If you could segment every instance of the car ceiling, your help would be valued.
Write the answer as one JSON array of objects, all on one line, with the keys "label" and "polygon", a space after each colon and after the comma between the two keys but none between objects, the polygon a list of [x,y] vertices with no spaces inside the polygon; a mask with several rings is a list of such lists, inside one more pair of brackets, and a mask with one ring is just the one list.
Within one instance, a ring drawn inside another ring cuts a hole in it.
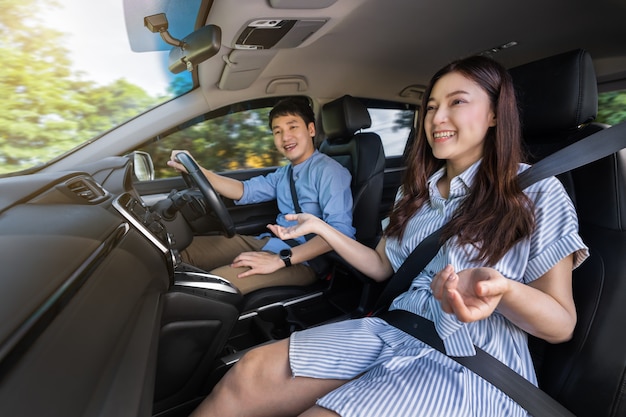
[{"label": "car ceiling", "polygon": [[[410,94],[421,87],[438,68],[453,59],[489,50],[516,41],[516,46],[501,50],[492,56],[510,67],[576,48],[588,49],[594,59],[599,80],[605,82],[626,77],[626,3],[622,0],[576,0],[565,2],[561,0],[530,0],[511,2],[496,0],[249,0],[206,0],[200,4],[197,0],[194,7],[207,16],[206,23],[220,26],[222,30],[222,47],[218,54],[199,66],[197,73],[206,98],[212,107],[236,101],[274,94],[307,94],[322,102],[345,94],[418,103],[420,95]],[[235,39],[248,22],[263,18],[322,18],[328,20],[321,28],[297,47],[251,51],[234,50]],[[175,6],[183,0],[125,0],[134,5],[131,12],[138,15],[133,21],[139,23],[139,15],[168,12],[168,19],[176,21],[177,10],[189,13],[190,7],[182,8]],[[144,37],[156,36],[144,28],[135,29],[134,33]],[[132,45],[133,25],[128,24]],[[230,71],[230,81],[221,74]]]}]

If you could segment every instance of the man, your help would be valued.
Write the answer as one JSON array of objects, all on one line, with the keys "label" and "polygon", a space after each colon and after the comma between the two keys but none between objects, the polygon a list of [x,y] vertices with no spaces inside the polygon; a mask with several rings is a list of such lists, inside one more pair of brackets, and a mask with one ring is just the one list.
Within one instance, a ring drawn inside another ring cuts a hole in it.
[{"label": "man", "polygon": [[[233,200],[238,204],[249,204],[277,200],[279,212],[275,223],[285,226],[292,224],[284,218],[286,214],[298,212],[296,202],[303,212],[315,215],[353,239],[355,231],[352,225],[352,197],[350,188],[351,176],[347,169],[331,158],[317,151],[314,144],[315,130],[314,114],[310,106],[303,99],[289,98],[281,101],[270,111],[269,122],[278,151],[286,157],[290,163],[265,176],[258,176],[245,181],[241,181],[219,175],[201,167],[203,173],[218,193]],[[322,238],[315,236],[309,239],[302,238],[287,243],[267,233],[256,237],[237,235],[232,238],[221,236],[197,236],[189,247],[180,253],[183,261],[227,279],[245,294],[261,288],[282,285],[307,285],[315,282],[320,271],[320,256],[329,251],[330,247]],[[176,159],[176,153],[187,151],[173,150],[168,165],[180,171],[185,169]],[[290,175],[293,177],[296,196],[292,195]]]}]

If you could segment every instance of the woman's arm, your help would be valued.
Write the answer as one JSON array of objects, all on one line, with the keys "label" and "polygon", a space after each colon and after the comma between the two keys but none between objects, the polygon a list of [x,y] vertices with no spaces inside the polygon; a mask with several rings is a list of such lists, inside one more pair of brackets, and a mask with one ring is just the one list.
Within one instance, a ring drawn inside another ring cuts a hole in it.
[{"label": "woman's arm", "polygon": [[499,311],[515,324],[530,334],[552,343],[559,343],[571,339],[577,319],[576,309],[574,303],[572,291],[572,272],[574,255],[571,254],[560,261],[541,277],[527,285],[512,280],[510,289],[503,297],[498,307]]},{"label": "woman's arm", "polygon": [[385,253],[385,238],[381,239],[375,250],[370,248],[348,237],[332,227],[314,215],[302,213],[303,214],[290,214],[285,217],[288,220],[295,220],[299,223],[290,227],[284,227],[277,225],[268,225],[268,227],[275,235],[284,240],[302,236],[311,233],[316,234],[324,239],[332,249],[336,251],[341,257],[358,270],[369,277],[377,281],[383,281],[390,277],[393,273],[393,269]]},{"label": "woman's arm", "polygon": [[464,270],[456,273],[450,264],[435,276],[431,285],[434,295],[440,302],[444,311],[451,314],[455,314],[460,321],[469,322],[486,318],[496,309],[513,323],[528,333],[552,343],[560,343],[570,339],[577,319],[572,292],[572,274],[573,254],[564,258],[541,277],[527,285],[504,277],[493,268],[477,268]]}]

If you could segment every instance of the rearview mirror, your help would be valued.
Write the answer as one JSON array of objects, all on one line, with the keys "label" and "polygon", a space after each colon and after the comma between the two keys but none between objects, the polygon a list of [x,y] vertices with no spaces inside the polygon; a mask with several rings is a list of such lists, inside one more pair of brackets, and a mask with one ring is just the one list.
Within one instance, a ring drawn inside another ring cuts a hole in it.
[{"label": "rearview mirror", "polygon": [[221,28],[214,25],[207,25],[195,31],[181,40],[174,38],[168,31],[169,24],[165,13],[156,14],[144,17],[144,25],[151,33],[159,33],[164,42],[170,45],[174,45],[169,54],[169,69],[172,73],[176,74],[185,70],[192,71],[195,66],[215,55],[219,50],[221,46]]},{"label": "rearview mirror", "polygon": [[169,69],[172,73],[176,74],[185,70],[192,71],[194,67],[215,55],[220,50],[221,44],[221,28],[214,25],[206,25],[182,39],[183,44],[182,47],[175,47],[170,51],[169,58]]}]

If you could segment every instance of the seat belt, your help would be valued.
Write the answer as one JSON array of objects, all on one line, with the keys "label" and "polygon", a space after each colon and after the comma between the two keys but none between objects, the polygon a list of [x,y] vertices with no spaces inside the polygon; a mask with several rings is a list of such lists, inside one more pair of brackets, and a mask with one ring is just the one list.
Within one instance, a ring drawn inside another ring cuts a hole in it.
[{"label": "seat belt", "polygon": [[[293,169],[291,164],[290,164],[287,171],[288,179],[289,177],[291,195],[294,207],[296,213],[302,213],[301,207],[300,207],[295,186],[295,182],[293,178]],[[290,239],[287,241],[289,245],[293,247],[299,245],[299,243],[293,239]],[[316,235],[311,233],[304,236],[306,242]]]},{"label": "seat belt", "polygon": [[[315,272],[318,276],[326,273],[330,266],[329,262],[322,254],[306,262]],[[302,213],[298,200],[295,184],[293,177],[293,167],[290,163],[288,167],[287,174],[289,179],[291,195],[294,207],[296,213]],[[283,241],[293,248],[301,244],[296,239],[288,239]],[[317,235],[311,233],[304,236],[305,241],[308,241]]]},{"label": "seat belt", "polygon": [[[423,240],[413,251],[390,280],[378,299],[373,312],[395,327],[419,339],[445,354],[443,343],[436,331],[433,322],[420,316],[404,310],[386,311],[392,300],[407,289],[415,276],[426,267],[427,263],[435,256],[441,245],[440,239],[441,227]],[[551,397],[500,361],[481,349],[475,346],[477,355],[469,357],[450,357],[492,384],[511,398],[535,417],[573,417],[572,413]],[[558,175],[582,166],[617,152],[626,147],[626,122],[597,132],[554,153],[541,160],[519,175],[519,183],[523,190],[539,180]]]},{"label": "seat belt", "polygon": [[297,213],[301,213],[302,211],[298,201],[297,194],[295,186],[295,182],[293,178],[293,169],[291,163],[288,168],[287,173],[289,179],[291,195],[294,206],[295,212]]},{"label": "seat belt", "polygon": [[[475,345],[476,355],[465,357],[448,356],[487,381],[507,395],[534,417],[574,417],[576,416],[553,398],[499,360]],[[445,355],[447,355],[442,341],[435,329],[433,322],[420,316],[404,310],[391,310],[381,314],[380,317],[388,323],[410,335],[424,342]]]}]

